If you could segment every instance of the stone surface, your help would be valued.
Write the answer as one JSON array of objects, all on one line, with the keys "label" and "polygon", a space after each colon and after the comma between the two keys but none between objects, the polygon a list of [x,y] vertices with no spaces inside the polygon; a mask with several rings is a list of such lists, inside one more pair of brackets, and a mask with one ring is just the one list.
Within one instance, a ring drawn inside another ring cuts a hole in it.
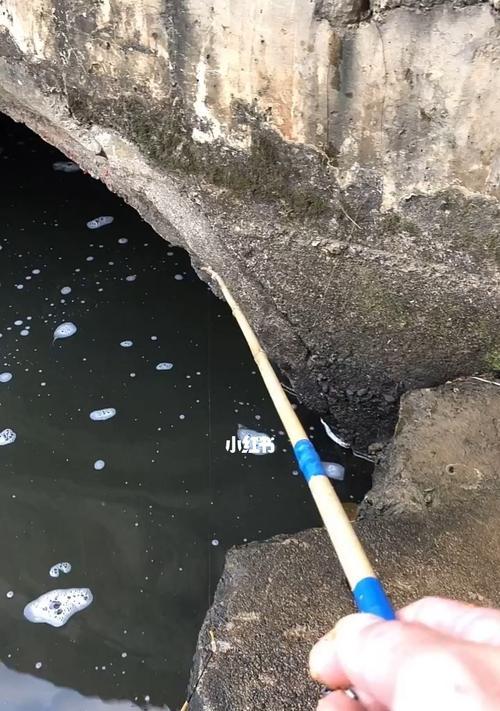
[{"label": "stone surface", "polygon": [[487,3],[382,0],[370,6],[365,0],[299,0],[295,2],[226,0],[32,0],[0,0],[0,110],[25,123],[138,209],[159,234],[188,249],[202,277],[204,263],[220,272],[241,302],[270,353],[307,404],[327,415],[330,424],[359,447],[391,435],[400,393],[482,370],[500,361],[499,297],[500,149],[497,126],[500,103],[500,15]]},{"label": "stone surface", "polygon": [[[394,603],[399,607],[424,595],[444,595],[487,606],[500,606],[498,571],[500,563],[500,543],[498,513],[500,505],[500,385],[471,379],[404,395],[395,438],[377,471],[375,488],[363,505],[357,529]],[[320,689],[307,676],[307,659],[310,646],[343,615],[353,611],[348,587],[323,529],[314,529],[292,536],[282,536],[230,550],[216,595],[201,632],[191,681],[193,686],[208,659],[208,664],[194,694],[191,711],[252,711],[263,709],[278,711],[303,711],[314,708]],[[210,658],[209,631],[213,629],[217,643],[215,654]]]}]

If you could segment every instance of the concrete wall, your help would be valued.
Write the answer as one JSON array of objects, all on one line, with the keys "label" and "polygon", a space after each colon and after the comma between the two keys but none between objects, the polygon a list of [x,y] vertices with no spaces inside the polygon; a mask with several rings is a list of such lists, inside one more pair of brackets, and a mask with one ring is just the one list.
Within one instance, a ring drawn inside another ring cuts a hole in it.
[{"label": "concrete wall", "polygon": [[377,1],[371,6],[364,0],[254,0],[32,0],[0,0],[0,110],[26,123],[135,206],[160,234],[188,248],[197,267],[207,263],[221,272],[244,305],[269,350],[308,403],[328,414],[332,424],[361,445],[390,433],[400,392],[500,365],[499,304],[500,144],[497,126],[500,106],[500,15],[489,3]]}]

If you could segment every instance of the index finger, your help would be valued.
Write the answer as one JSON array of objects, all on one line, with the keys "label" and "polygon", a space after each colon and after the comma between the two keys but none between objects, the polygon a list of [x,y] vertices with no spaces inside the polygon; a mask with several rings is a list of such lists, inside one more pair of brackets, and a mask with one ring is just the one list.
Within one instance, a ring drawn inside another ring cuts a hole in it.
[{"label": "index finger", "polygon": [[435,597],[425,597],[407,606],[399,611],[397,615],[398,619],[405,622],[422,624],[435,630],[451,635],[457,639],[500,646],[500,611],[490,608],[478,607],[458,601]]}]

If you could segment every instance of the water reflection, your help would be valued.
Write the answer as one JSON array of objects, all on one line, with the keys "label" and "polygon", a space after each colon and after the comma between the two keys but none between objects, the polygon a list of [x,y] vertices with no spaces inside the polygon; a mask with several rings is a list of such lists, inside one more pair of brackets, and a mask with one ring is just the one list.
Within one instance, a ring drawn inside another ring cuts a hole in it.
[{"label": "water reflection", "polygon": [[9,711],[127,711],[146,708],[150,711],[165,711],[168,707],[157,707],[144,703],[138,705],[129,701],[103,701],[97,698],[85,697],[73,690],[59,687],[50,682],[35,677],[31,675],[13,671],[0,663],[0,709],[5,709]]}]

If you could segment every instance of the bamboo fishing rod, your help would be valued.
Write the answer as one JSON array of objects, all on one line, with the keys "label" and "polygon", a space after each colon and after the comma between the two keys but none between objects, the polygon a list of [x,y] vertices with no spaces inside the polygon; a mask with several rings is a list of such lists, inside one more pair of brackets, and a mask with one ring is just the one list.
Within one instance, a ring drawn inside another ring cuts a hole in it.
[{"label": "bamboo fishing rod", "polygon": [[210,268],[203,268],[218,284],[238,323],[293,447],[299,467],[308,485],[338,558],[350,585],[358,611],[371,613],[387,620],[395,619],[394,610],[380,582],[377,578],[359,539],[330,481],[326,475],[318,453],[309,439],[259,341],[244,314],[221,277]]}]

